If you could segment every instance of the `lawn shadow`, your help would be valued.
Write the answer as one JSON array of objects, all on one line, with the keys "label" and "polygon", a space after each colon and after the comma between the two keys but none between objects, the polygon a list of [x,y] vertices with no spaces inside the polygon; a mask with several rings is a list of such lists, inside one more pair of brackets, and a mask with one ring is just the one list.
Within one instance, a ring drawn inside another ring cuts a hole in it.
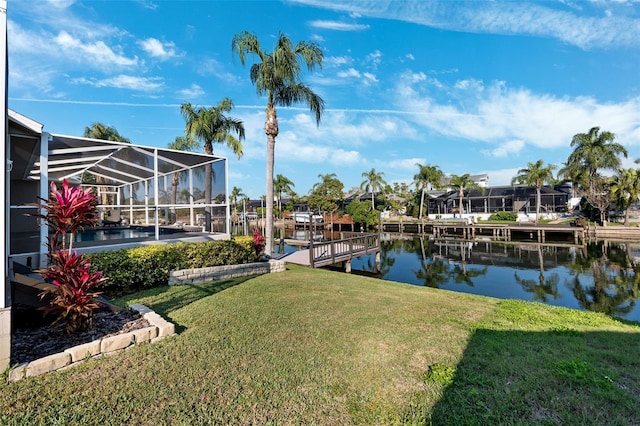
[{"label": "lawn shadow", "polygon": [[[640,343],[640,333],[584,332],[567,329],[546,332],[502,331],[478,328],[470,339],[462,360],[455,368],[434,365],[424,376],[426,382],[432,381],[446,386],[441,398],[431,412],[430,418],[420,420],[433,425],[538,424],[637,424],[640,417]],[[407,417],[413,421],[419,415],[415,413]]]},{"label": "lawn shadow", "polygon": [[[166,319],[171,312],[183,308],[192,303],[198,300],[215,294],[243,283],[255,277],[255,275],[219,281],[213,281],[201,284],[193,284],[177,286],[167,286],[146,290],[132,295],[126,296],[118,300],[118,304],[128,305],[131,303],[139,303],[148,307]],[[175,332],[179,334],[187,328],[173,321],[176,328]]]}]

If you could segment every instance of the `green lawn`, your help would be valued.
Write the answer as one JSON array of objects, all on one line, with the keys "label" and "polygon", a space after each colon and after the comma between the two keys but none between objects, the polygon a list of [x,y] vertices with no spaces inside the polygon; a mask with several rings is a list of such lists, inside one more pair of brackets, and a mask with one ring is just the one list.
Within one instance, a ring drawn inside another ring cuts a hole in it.
[{"label": "green lawn", "polygon": [[179,334],[154,344],[144,344],[117,355],[92,360],[71,369],[6,385],[0,383],[0,424],[145,424],[452,424],[594,424],[638,424],[640,420],[640,327],[611,320],[604,316],[523,302],[507,301],[388,282],[336,272],[293,267],[288,272],[195,287],[164,288],[129,297],[127,302],[144,303],[178,325]]}]

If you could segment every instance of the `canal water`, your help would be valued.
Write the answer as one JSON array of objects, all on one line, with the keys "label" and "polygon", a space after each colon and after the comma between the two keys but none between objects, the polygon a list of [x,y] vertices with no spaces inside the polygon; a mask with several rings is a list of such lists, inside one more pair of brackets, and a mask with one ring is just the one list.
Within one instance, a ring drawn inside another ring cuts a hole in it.
[{"label": "canal water", "polygon": [[[352,272],[397,282],[506,299],[518,299],[597,312],[629,320],[640,321],[640,243],[591,242],[583,246],[560,243],[541,244],[529,242],[514,242],[510,243],[486,241],[434,240],[428,236],[389,234],[382,235],[380,263],[376,266],[375,255],[364,256],[352,262]],[[289,234],[285,238],[309,239],[308,231],[305,235]],[[339,236],[316,233],[315,239],[337,238]],[[289,253],[297,248],[285,246],[279,251]]]}]

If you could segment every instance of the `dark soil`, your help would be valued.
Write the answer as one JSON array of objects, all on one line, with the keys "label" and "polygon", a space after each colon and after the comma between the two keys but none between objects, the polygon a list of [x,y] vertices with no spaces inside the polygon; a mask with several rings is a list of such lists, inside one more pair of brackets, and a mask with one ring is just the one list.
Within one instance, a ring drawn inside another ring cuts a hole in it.
[{"label": "dark soil", "polygon": [[[65,326],[63,322],[52,324],[41,321],[35,322],[15,321],[11,339],[11,365],[26,363],[46,356],[61,352],[69,348],[98,339],[128,332],[150,326],[149,322],[136,311],[128,309],[115,312],[105,309],[94,313],[93,326],[87,331],[70,334],[65,333]],[[36,311],[32,314],[42,316],[42,312]]]}]

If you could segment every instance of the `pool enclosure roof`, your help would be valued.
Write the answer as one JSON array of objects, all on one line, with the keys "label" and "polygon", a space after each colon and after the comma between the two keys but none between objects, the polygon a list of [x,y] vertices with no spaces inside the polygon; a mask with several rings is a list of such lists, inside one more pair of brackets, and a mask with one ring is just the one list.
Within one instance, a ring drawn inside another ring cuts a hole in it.
[{"label": "pool enclosure roof", "polygon": [[19,167],[24,180],[38,180],[42,174],[42,164],[45,160],[48,166],[45,172],[49,180],[61,180],[66,179],[80,183],[85,172],[102,178],[100,185],[113,186],[122,186],[146,180],[153,179],[155,169],[161,176],[223,160],[224,158],[210,155],[137,145],[133,144],[54,134],[44,134],[48,146],[46,160],[41,154],[42,125],[9,109],[9,120],[23,128],[21,132],[12,134],[12,140],[21,139],[21,149],[14,151],[14,165]]}]

